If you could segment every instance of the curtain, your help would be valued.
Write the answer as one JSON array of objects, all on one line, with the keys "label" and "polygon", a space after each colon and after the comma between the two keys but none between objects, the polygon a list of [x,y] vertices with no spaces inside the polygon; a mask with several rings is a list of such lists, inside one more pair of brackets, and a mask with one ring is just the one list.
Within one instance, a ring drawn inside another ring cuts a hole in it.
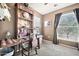
[{"label": "curtain", "polygon": [[53,42],[54,44],[58,44],[57,35],[57,31],[56,30],[59,23],[60,17],[62,14],[63,13],[60,13],[55,15],[54,27],[54,31]]},{"label": "curtain", "polygon": [[79,25],[79,8],[75,9],[74,8],[74,12],[76,15],[78,23]]},{"label": "curtain", "polygon": [[[78,23],[79,25],[79,8],[77,8],[73,10],[76,16]],[[77,47],[79,51],[79,43],[77,43]]]}]

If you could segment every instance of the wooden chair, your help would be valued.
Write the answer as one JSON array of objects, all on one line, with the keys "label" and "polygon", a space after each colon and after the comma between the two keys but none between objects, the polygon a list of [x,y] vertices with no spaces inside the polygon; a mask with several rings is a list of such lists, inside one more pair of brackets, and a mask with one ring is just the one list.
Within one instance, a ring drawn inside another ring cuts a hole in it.
[{"label": "wooden chair", "polygon": [[[34,37],[30,37],[29,35],[29,40],[26,42],[22,44],[22,56],[25,55],[26,56],[30,56],[31,51],[34,50],[35,50],[36,56],[37,54],[37,44],[36,40],[38,40]],[[27,51],[27,55],[26,53]]]}]

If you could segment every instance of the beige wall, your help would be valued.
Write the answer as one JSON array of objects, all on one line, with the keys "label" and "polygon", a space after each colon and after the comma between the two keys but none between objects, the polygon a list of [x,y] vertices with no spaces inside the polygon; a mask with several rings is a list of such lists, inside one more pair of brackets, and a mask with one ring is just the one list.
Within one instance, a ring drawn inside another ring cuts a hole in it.
[{"label": "beige wall", "polygon": [[[43,32],[45,39],[49,40],[53,40],[53,39],[54,27],[53,29],[54,26],[55,14],[59,13],[63,13],[74,9],[77,8],[79,8],[79,4],[78,3],[73,5],[72,5],[61,9],[47,14],[45,15],[43,15]],[[51,27],[49,27],[45,28],[44,25],[44,21],[47,21],[45,20],[50,20],[52,22]]]},{"label": "beige wall", "polygon": [[43,25],[43,30],[44,38],[48,40],[52,40],[53,32],[52,33],[53,29],[54,17],[53,13],[49,13],[51,14],[43,15],[43,24],[44,26],[44,21],[48,21],[48,19],[51,23],[51,26],[47,27],[44,27]]},{"label": "beige wall", "polygon": [[8,21],[7,19],[4,21],[0,21],[0,38],[5,38],[5,33],[8,31],[12,33],[12,37],[14,37],[14,24],[15,18],[14,14],[15,14],[14,8],[9,7],[11,8],[9,10],[11,14],[11,19],[10,20],[12,21]]}]

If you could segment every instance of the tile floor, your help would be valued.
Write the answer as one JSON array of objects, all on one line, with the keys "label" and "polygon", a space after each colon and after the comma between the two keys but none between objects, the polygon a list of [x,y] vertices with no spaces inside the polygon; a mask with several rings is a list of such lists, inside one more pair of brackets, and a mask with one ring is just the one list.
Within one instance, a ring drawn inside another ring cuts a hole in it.
[{"label": "tile floor", "polygon": [[[79,56],[79,51],[76,49],[78,48],[72,47],[61,45],[56,45],[51,43],[53,42],[45,40],[44,40],[42,45],[41,46],[41,47],[38,51],[38,55],[31,54],[31,56]],[[33,52],[34,54],[34,51]]]}]

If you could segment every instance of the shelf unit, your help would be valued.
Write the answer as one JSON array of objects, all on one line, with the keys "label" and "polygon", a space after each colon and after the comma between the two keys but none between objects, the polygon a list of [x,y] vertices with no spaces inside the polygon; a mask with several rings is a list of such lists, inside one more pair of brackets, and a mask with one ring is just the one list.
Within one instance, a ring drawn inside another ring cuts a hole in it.
[{"label": "shelf unit", "polygon": [[[29,27],[28,28],[32,34],[33,30],[33,14],[34,14],[30,7],[27,7],[23,4],[25,3],[16,3],[15,6],[15,13],[16,17],[15,24],[15,38],[17,38],[19,28],[23,26]],[[29,14],[29,18],[25,18],[23,15],[24,12]]]}]

